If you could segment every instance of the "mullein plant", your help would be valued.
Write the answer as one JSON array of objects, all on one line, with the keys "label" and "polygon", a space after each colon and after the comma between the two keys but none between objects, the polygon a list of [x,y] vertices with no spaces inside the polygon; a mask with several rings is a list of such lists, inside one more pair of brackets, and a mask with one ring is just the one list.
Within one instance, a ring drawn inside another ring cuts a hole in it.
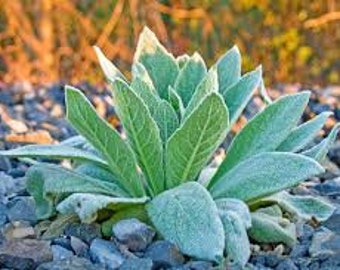
[{"label": "mullein plant", "polygon": [[[282,97],[272,102],[266,94],[263,86],[261,66],[241,76],[241,56],[236,46],[229,50],[209,70],[199,54],[185,55],[176,58],[166,50],[148,28],[144,28],[140,36],[132,67],[132,81],[128,80],[104,55],[98,47],[94,48],[106,78],[112,90],[115,109],[124,129],[126,139],[96,113],[95,109],[80,90],[70,86],[65,86],[67,119],[80,135],[54,145],[31,145],[0,152],[1,156],[30,159],[35,157],[52,159],[71,160],[72,169],[59,165],[36,162],[27,171],[27,190],[35,199],[39,219],[51,218],[58,212],[64,215],[75,214],[85,223],[99,221],[106,236],[111,233],[110,226],[121,218],[137,217],[152,224],[163,238],[177,245],[182,253],[195,258],[219,263],[226,258],[230,264],[245,265],[250,257],[250,238],[259,243],[283,243],[291,247],[296,241],[295,222],[315,218],[321,221],[327,219],[334,210],[331,204],[316,197],[292,195],[285,190],[323,172],[321,163],[335,139],[340,126],[336,125],[326,138],[313,147],[309,147],[331,113],[326,112],[303,124],[298,124],[310,96],[308,91]],[[212,157],[252,97],[255,89],[259,89],[267,105],[238,132],[226,150],[226,157],[216,169],[211,163]]]}]

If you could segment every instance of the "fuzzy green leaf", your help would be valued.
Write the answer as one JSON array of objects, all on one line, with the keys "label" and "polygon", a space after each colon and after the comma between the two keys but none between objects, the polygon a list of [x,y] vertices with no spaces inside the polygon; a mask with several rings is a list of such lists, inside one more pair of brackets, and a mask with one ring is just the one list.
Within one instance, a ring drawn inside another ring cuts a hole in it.
[{"label": "fuzzy green leaf", "polygon": [[158,104],[156,112],[154,116],[154,120],[155,120],[158,126],[160,132],[160,136],[163,142],[166,143],[168,139],[175,131],[178,127],[179,125],[179,121],[176,112],[172,106],[165,100],[161,100]]},{"label": "fuzzy green leaf", "polygon": [[169,98],[169,102],[172,106],[176,112],[178,116],[179,119],[181,119],[184,114],[185,109],[182,101],[180,97],[176,92],[170,85],[169,87],[169,92],[168,94]]},{"label": "fuzzy green leaf", "polygon": [[227,89],[239,80],[241,76],[241,56],[238,47],[235,45],[222,56],[221,56],[217,62],[217,68],[219,83],[219,91],[220,93],[224,93],[226,89]]},{"label": "fuzzy green leaf", "polygon": [[144,204],[148,201],[148,197],[138,198],[134,198],[112,197],[103,195],[86,193],[76,193],[71,195],[60,203],[58,204],[57,209],[60,213],[65,214],[77,214],[83,223],[89,223],[93,222],[97,219],[97,215],[99,211],[107,208],[113,208],[117,205],[129,206],[134,205]]},{"label": "fuzzy green leaf", "polygon": [[137,172],[136,163],[133,152],[123,140],[117,131],[101,118],[97,114],[94,108],[80,91],[74,88],[67,86],[66,89],[66,96],[67,118],[76,130],[92,144],[97,150],[101,152],[107,161],[110,169],[117,179],[122,187],[136,197],[144,195],[144,190],[139,176]]},{"label": "fuzzy green leaf", "polygon": [[277,151],[296,152],[304,148],[307,144],[311,142],[323,126],[328,118],[333,113],[329,112],[324,112],[319,115],[311,120],[293,129],[287,138],[281,143],[277,149]]},{"label": "fuzzy green leaf", "polygon": [[163,148],[159,130],[149,111],[144,103],[127,84],[118,79],[112,83],[113,93],[116,103],[116,110],[119,117],[127,134],[128,140],[138,159],[139,164],[146,176],[149,186],[152,190],[156,194],[164,190],[164,171],[162,170],[163,166]]},{"label": "fuzzy green leaf", "polygon": [[183,121],[188,118],[193,111],[197,108],[207,95],[218,92],[218,81],[217,72],[216,68],[212,67],[197,87],[189,103],[184,112],[183,119]]},{"label": "fuzzy green leaf", "polygon": [[192,57],[186,62],[184,66],[180,71],[178,76],[175,82],[174,88],[181,98],[185,107],[187,106],[191,98],[194,93],[196,88],[206,73],[206,67],[203,59],[198,53],[194,53]]},{"label": "fuzzy green leaf", "polygon": [[132,75],[133,79],[132,82],[137,79],[138,79],[144,82],[149,87],[152,92],[156,94],[157,93],[152,81],[145,67],[141,63],[135,62],[132,66]]},{"label": "fuzzy green leaf", "polygon": [[172,54],[168,53],[164,47],[160,43],[154,33],[149,29],[149,28],[145,27],[140,35],[138,42],[136,53],[134,57],[134,62],[140,62],[146,69],[153,82],[154,85],[161,98],[167,98],[169,85],[173,86],[177,77],[179,70],[178,64]]},{"label": "fuzzy green leaf", "polygon": [[181,55],[176,58],[176,62],[177,62],[180,69],[182,69],[185,65],[191,58],[188,54],[185,54]]},{"label": "fuzzy green leaf", "polygon": [[252,213],[252,226],[248,232],[250,237],[258,242],[263,243],[283,243],[289,246],[293,246],[296,241],[296,232],[295,225],[288,220],[281,217],[277,217],[273,216],[263,213],[259,212],[254,212],[256,213]]},{"label": "fuzzy green leaf", "polygon": [[158,95],[154,93],[151,87],[145,82],[139,78],[137,76],[132,82],[130,87],[134,90],[134,91],[143,101],[147,107],[152,117],[153,116],[158,113],[157,112],[158,104],[159,104],[161,100],[158,96]]},{"label": "fuzzy green leaf", "polygon": [[205,188],[196,182],[189,182],[170,190],[164,192],[153,199],[147,206],[147,210],[150,218],[156,228],[165,239],[177,245],[182,253],[199,259],[215,261],[219,261],[222,259],[224,246],[224,235],[223,226],[220,219],[216,205]]},{"label": "fuzzy green leaf", "polygon": [[0,151],[0,156],[8,156],[20,158],[25,157],[36,157],[52,159],[67,159],[84,161],[91,162],[98,165],[102,167],[108,167],[107,162],[100,158],[96,155],[90,152],[64,145],[28,145],[22,147],[10,150],[4,151]]},{"label": "fuzzy green leaf", "polygon": [[104,72],[105,77],[109,80],[113,80],[119,77],[125,80],[126,80],[124,76],[119,70],[103,53],[99,47],[95,46],[93,46],[103,72]]},{"label": "fuzzy green leaf", "polygon": [[236,198],[245,201],[255,200],[272,194],[293,186],[307,179],[312,176],[322,173],[324,170],[317,162],[312,159],[299,154],[279,152],[269,152],[256,155],[242,162],[236,166],[211,186],[209,190],[214,198]]},{"label": "fuzzy green leaf", "polygon": [[277,202],[280,206],[282,208],[286,211],[292,214],[298,218],[301,218],[305,220],[309,220],[313,217],[320,221],[324,221],[328,219],[332,214],[336,208],[332,204],[318,197],[306,195],[307,196],[292,195],[285,191],[273,195],[268,198],[264,199],[264,201],[273,201]]},{"label": "fuzzy green leaf", "polygon": [[269,105],[260,113],[255,116],[237,135],[232,142],[228,150],[227,155],[210,183],[210,185],[214,184],[215,182],[240,162],[252,156],[263,152],[274,151],[290,133],[297,123],[308,101],[310,93],[308,92],[303,92],[298,94],[285,96],[281,98]]},{"label": "fuzzy green leaf", "polygon": [[320,142],[320,143],[310,149],[303,152],[302,154],[303,154],[314,159],[319,162],[323,162],[323,161],[326,157],[329,150],[335,141],[337,137],[337,135],[340,129],[340,122],[333,127],[333,128],[327,137]]},{"label": "fuzzy green leaf", "polygon": [[51,240],[59,237],[62,236],[67,225],[75,223],[79,223],[79,219],[76,215],[72,214],[68,215],[60,215],[49,225],[47,230],[43,233],[42,238],[42,239],[47,240]]},{"label": "fuzzy green leaf", "polygon": [[166,149],[166,162],[167,188],[173,187],[187,181],[195,180],[199,173],[209,160],[225,136],[228,123],[228,111],[221,96],[217,93],[213,93],[206,97],[198,107],[188,118],[169,140]]},{"label": "fuzzy green leaf", "polygon": [[231,125],[235,123],[250,100],[257,87],[258,87],[262,77],[262,70],[261,66],[254,70],[244,75],[240,80],[230,87],[225,90],[225,91],[221,93],[223,96],[230,113],[230,119]]},{"label": "fuzzy green leaf", "polygon": [[220,217],[224,228],[225,236],[225,247],[227,255],[228,260],[234,265],[236,265],[240,267],[244,267],[248,261],[251,253],[250,248],[250,243],[248,237],[246,228],[241,217],[233,211],[223,211],[218,213],[220,213]]},{"label": "fuzzy green leaf", "polygon": [[86,175],[99,180],[110,182],[118,183],[117,179],[116,178],[109,170],[102,168],[90,163],[84,163],[86,164],[82,164],[75,168],[75,171],[84,175]]},{"label": "fuzzy green leaf", "polygon": [[27,189],[34,198],[36,203],[37,211],[37,215],[39,219],[44,219],[50,217],[53,213],[53,202],[56,196],[76,192],[88,192],[104,194],[115,196],[123,196],[127,194],[118,185],[113,182],[107,182],[101,181],[86,175],[83,175],[74,171],[69,170],[59,166],[50,164],[38,164],[31,167],[26,174],[27,180]]},{"label": "fuzzy green leaf", "polygon": [[220,213],[226,212],[226,211],[235,213],[239,216],[242,221],[245,228],[250,228],[251,226],[251,217],[249,209],[247,205],[242,201],[237,199],[231,198],[224,198],[220,199],[214,200]]}]

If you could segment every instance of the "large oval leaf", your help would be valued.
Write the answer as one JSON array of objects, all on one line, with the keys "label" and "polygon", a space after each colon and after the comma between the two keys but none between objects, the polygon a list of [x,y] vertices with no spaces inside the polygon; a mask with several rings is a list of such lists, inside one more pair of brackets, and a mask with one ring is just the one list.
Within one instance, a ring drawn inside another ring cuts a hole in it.
[{"label": "large oval leaf", "polygon": [[255,200],[277,192],[293,186],[305,180],[309,177],[322,173],[324,170],[317,162],[310,158],[298,154],[279,152],[269,152],[256,155],[242,162],[231,170],[211,186],[209,190],[214,198],[236,198],[245,201]]},{"label": "large oval leaf", "polygon": [[148,201],[148,197],[138,198],[132,198],[112,197],[103,195],[86,193],[76,193],[71,195],[60,203],[57,207],[57,210],[63,214],[77,214],[83,223],[90,223],[96,221],[97,217],[99,211],[106,208],[110,209],[110,208],[114,209],[118,205],[129,206],[133,205],[144,204]]},{"label": "large oval leaf", "polygon": [[297,123],[308,101],[310,93],[308,92],[303,92],[298,94],[285,96],[281,98],[269,105],[260,113],[251,120],[237,135],[232,142],[228,150],[227,156],[220,166],[216,174],[213,178],[210,184],[211,185],[240,162],[253,155],[258,154],[263,152],[274,151],[290,133]]},{"label": "large oval leaf", "polygon": [[213,93],[206,97],[198,107],[188,118],[183,124],[173,135],[168,141],[166,149],[166,180],[168,188],[173,187],[187,181],[192,181],[197,177],[199,173],[209,160],[216,149],[225,137],[226,129],[228,125],[228,112],[221,96],[217,93]]},{"label": "large oval leaf", "polygon": [[250,237],[258,242],[263,243],[283,243],[289,246],[293,246],[296,242],[296,230],[295,225],[288,220],[281,217],[268,215],[262,212],[256,212],[252,214],[252,226],[248,232]]},{"label": "large oval leaf", "polygon": [[194,55],[186,62],[184,66],[180,71],[178,76],[175,82],[174,88],[181,98],[185,107],[186,107],[190,100],[197,86],[200,82],[204,76],[206,72],[206,67],[203,59],[198,53],[194,53]]},{"label": "large oval leaf", "polygon": [[246,227],[245,227],[241,217],[232,211],[221,211],[220,215],[224,229],[225,235],[225,242],[227,257],[231,264],[236,266],[243,267],[245,266],[249,259],[251,254],[250,247],[250,243],[249,241]]},{"label": "large oval leaf", "polygon": [[50,217],[53,212],[53,203],[56,196],[76,192],[89,192],[109,195],[114,196],[128,196],[127,193],[111,180],[110,182],[98,180],[89,176],[55,165],[49,164],[38,164],[31,167],[26,174],[27,180],[27,189],[34,198],[36,203],[37,215],[39,219],[44,219]]},{"label": "large oval leaf", "polygon": [[230,113],[230,126],[235,123],[250,100],[257,87],[258,87],[261,81],[262,75],[262,70],[261,66],[254,70],[244,75],[243,75],[241,79],[221,93],[223,96]]},{"label": "large oval leaf", "polygon": [[173,56],[169,53],[166,50],[160,43],[154,33],[153,33],[149,28],[145,27],[140,35],[137,46],[136,53],[134,57],[134,62],[140,62],[146,69],[151,78],[156,89],[159,94],[161,98],[167,98],[169,85],[173,86],[178,74],[179,70],[178,64]]},{"label": "large oval leaf", "polygon": [[320,130],[323,126],[328,118],[333,113],[329,112],[324,112],[311,120],[293,129],[287,138],[281,143],[277,149],[277,151],[293,152],[297,152],[303,148],[309,143],[310,143]]},{"label": "large oval leaf", "polygon": [[216,94],[218,91],[218,80],[217,71],[215,67],[212,67],[209,71],[205,76],[197,87],[186,108],[184,112],[183,119],[184,122],[196,108],[197,108],[207,95],[208,95],[215,92]]},{"label": "large oval leaf", "polygon": [[107,161],[110,169],[117,179],[122,187],[132,195],[137,196],[144,196],[144,189],[140,178],[137,172],[136,163],[133,153],[126,143],[122,139],[117,131],[101,118],[97,114],[94,108],[79,90],[69,86],[66,86],[66,96],[67,118],[75,129],[93,145],[97,150],[101,152]]},{"label": "large oval leaf", "polygon": [[116,110],[119,117],[127,134],[128,140],[138,159],[139,164],[146,176],[150,188],[156,194],[164,190],[163,152],[163,147],[159,130],[148,109],[145,104],[131,88],[125,83],[119,79],[112,82],[113,93],[116,104]]},{"label": "large oval leaf", "polygon": [[97,57],[99,61],[100,65],[105,76],[108,80],[113,80],[119,77],[125,80],[126,80],[124,76],[119,70],[103,53],[99,47],[95,46],[93,46],[94,49]]},{"label": "large oval leaf", "polygon": [[228,88],[239,80],[241,76],[241,55],[239,50],[237,46],[235,45],[222,56],[221,56],[217,62],[217,67],[219,83],[219,91],[220,93],[224,93],[227,88],[228,90]]},{"label": "large oval leaf", "polygon": [[107,162],[96,155],[88,151],[83,150],[73,147],[65,145],[29,145],[10,150],[4,151],[0,151],[0,156],[23,157],[36,157],[52,159],[67,159],[84,161],[91,162],[103,167],[107,168],[108,166]]},{"label": "large oval leaf", "polygon": [[314,159],[319,162],[323,162],[326,157],[329,150],[332,145],[335,141],[337,137],[337,135],[340,129],[340,122],[333,127],[331,131],[326,138],[321,141],[321,142],[310,149],[307,150],[302,153],[303,154]]},{"label": "large oval leaf", "polygon": [[153,199],[147,206],[147,210],[150,218],[157,229],[165,239],[177,245],[182,253],[199,259],[215,261],[219,261],[223,258],[224,240],[224,235],[223,226],[218,213],[217,207],[209,194],[205,188],[196,182],[190,182],[170,190],[164,192]]}]

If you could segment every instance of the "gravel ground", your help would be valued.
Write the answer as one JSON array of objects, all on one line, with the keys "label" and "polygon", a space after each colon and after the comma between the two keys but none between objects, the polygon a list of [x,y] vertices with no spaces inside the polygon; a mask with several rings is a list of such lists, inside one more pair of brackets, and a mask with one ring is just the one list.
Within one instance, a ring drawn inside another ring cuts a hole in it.
[{"label": "gravel ground", "polygon": [[[25,163],[0,157],[0,269],[126,269],[197,269],[195,270],[212,269],[211,263],[202,261],[193,261],[181,254],[175,246],[168,242],[156,240],[154,230],[147,225],[135,219],[123,220],[112,227],[114,238],[104,240],[98,224],[82,225],[74,218],[57,233],[49,233],[51,221],[37,221],[34,202],[25,189],[25,172],[28,167]],[[329,159],[325,164],[327,171],[323,175],[311,179],[302,185],[291,190],[292,193],[320,195],[331,201],[338,208],[328,221],[319,224],[313,220],[297,226],[298,242],[294,247],[290,248],[280,245],[252,245],[252,255],[247,269],[267,269],[286,270],[326,269],[333,270],[340,269],[340,141],[338,140],[329,153]],[[62,85],[58,84],[33,89],[30,84],[19,84],[10,86],[0,85],[0,149],[8,149],[28,143],[56,143],[76,134],[64,119],[64,97]],[[306,120],[324,111],[332,110],[335,116],[326,123],[325,133],[316,138],[315,142],[321,139],[340,118],[340,87],[330,87],[323,90],[314,91],[308,108],[304,116]],[[93,87],[85,82],[79,85],[95,106],[100,114],[119,130],[119,123],[110,105],[112,101],[108,90],[103,87]],[[245,118],[250,117],[257,111],[261,103],[259,98],[255,98],[247,108],[244,118],[234,130],[240,129]],[[287,92],[291,93],[300,90],[299,85],[285,85],[269,91],[274,97]]]}]

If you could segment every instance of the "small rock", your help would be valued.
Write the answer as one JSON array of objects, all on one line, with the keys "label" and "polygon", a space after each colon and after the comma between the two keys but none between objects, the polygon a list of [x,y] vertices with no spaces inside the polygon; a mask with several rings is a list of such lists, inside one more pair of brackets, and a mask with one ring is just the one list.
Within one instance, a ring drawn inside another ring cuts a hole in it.
[{"label": "small rock", "polygon": [[153,263],[151,259],[143,258],[132,258],[125,260],[119,269],[120,270],[135,270],[139,269],[148,270],[152,270],[153,268]]},{"label": "small rock", "polygon": [[274,269],[279,270],[299,270],[299,269],[294,263],[291,259],[286,259],[284,260],[278,264],[278,266]]},{"label": "small rock", "polygon": [[90,254],[91,258],[94,263],[99,263],[109,270],[113,270],[118,269],[125,259],[114,244],[113,242],[108,241],[97,238],[92,241],[90,248]]},{"label": "small rock", "polygon": [[77,256],[84,257],[88,258],[89,256],[89,246],[84,242],[78,238],[76,237],[71,236],[70,239],[70,244],[72,249]]},{"label": "small rock", "polygon": [[334,179],[325,181],[325,182],[314,186],[314,187],[321,195],[332,196],[339,196],[340,194],[340,177]]},{"label": "small rock", "polygon": [[51,248],[53,255],[53,260],[56,261],[66,259],[72,257],[73,257],[74,253],[71,251],[61,246],[57,245],[52,245]]},{"label": "small rock", "polygon": [[340,255],[340,235],[336,234],[329,230],[325,228],[324,228],[314,234],[311,245],[309,249],[309,252],[312,257],[326,256],[331,255]]},{"label": "small rock", "polygon": [[21,221],[17,221],[15,222],[6,224],[6,225],[3,229],[3,233],[4,237],[8,240],[17,239],[29,238],[33,238],[35,237],[35,233],[34,228],[27,222]]},{"label": "small rock", "polygon": [[62,236],[51,240],[51,245],[58,245],[62,247],[71,251],[72,249],[70,237]]},{"label": "small rock", "polygon": [[320,269],[327,269],[336,270],[340,270],[340,260],[339,256],[331,256],[326,259],[327,260],[322,261],[320,265]]},{"label": "small rock", "polygon": [[277,266],[282,260],[283,259],[282,257],[275,254],[269,253],[262,253],[260,254],[255,256],[251,258],[251,263],[255,264],[256,266],[261,265],[273,268]]},{"label": "small rock", "polygon": [[5,204],[1,202],[0,203],[0,227],[4,225],[8,220],[7,218],[7,214],[8,210]]},{"label": "small rock", "polygon": [[313,236],[314,232],[314,228],[311,226],[307,224],[298,224],[300,225],[296,227],[297,229],[297,236],[301,243],[305,243],[310,242]]},{"label": "small rock", "polygon": [[39,266],[36,270],[105,270],[105,268],[101,267],[102,266],[92,264],[88,259],[76,257],[77,256],[73,256],[73,257],[62,260],[44,263]]},{"label": "small rock", "polygon": [[112,227],[113,234],[117,239],[121,243],[127,246],[129,250],[134,251],[143,251],[151,243],[153,238],[155,235],[155,231],[149,226],[139,221],[138,219],[133,218],[131,219],[121,220]]},{"label": "small rock", "polygon": [[[340,165],[340,142],[338,141],[337,143],[332,146],[328,154],[329,157],[331,161],[332,161],[338,165],[339,167]],[[340,109],[338,111],[340,116]]]},{"label": "small rock", "polygon": [[82,240],[88,244],[91,244],[92,240],[96,238],[100,238],[101,236],[101,232],[100,225],[95,223],[89,224],[80,224],[72,223],[74,224],[69,224],[65,227],[64,232],[65,235],[69,236],[73,236],[78,238]]},{"label": "small rock", "polygon": [[18,269],[32,269],[38,265],[42,263],[50,261],[54,258],[48,241],[44,241],[32,239],[17,239],[13,240],[4,242],[0,248],[0,265],[4,267]]},{"label": "small rock", "polygon": [[332,231],[336,233],[340,234],[340,209],[337,209],[328,220],[325,221],[322,225]]},{"label": "small rock", "polygon": [[182,266],[174,268],[172,269],[181,270],[208,270],[213,269],[213,266],[211,262],[205,261],[190,261]]},{"label": "small rock", "polygon": [[145,252],[144,256],[145,258],[149,258],[153,261],[156,268],[159,268],[164,267],[162,268],[171,267],[175,267],[179,266],[183,264],[185,260],[183,256],[180,252],[176,245],[173,244],[167,241],[156,241],[149,246]]},{"label": "small rock", "polygon": [[290,253],[290,257],[293,258],[295,258],[304,257],[308,255],[308,245],[304,244],[296,244],[292,249]]},{"label": "small rock", "polygon": [[35,225],[37,221],[36,210],[34,201],[32,197],[18,197],[11,201],[7,204],[8,210],[7,215],[9,220],[12,222],[21,220],[30,222],[30,224]]}]

